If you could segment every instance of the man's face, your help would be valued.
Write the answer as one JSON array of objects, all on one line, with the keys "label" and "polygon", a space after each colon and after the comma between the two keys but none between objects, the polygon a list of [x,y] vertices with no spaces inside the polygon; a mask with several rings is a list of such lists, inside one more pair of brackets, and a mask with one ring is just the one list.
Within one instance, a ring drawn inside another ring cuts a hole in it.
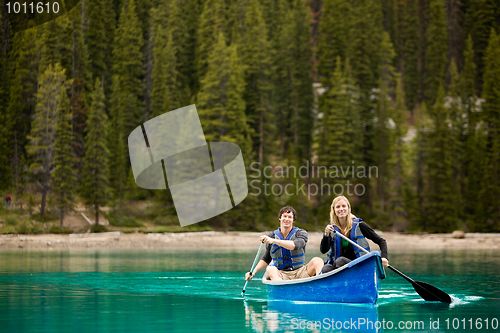
[{"label": "man's face", "polygon": [[291,212],[283,212],[280,219],[280,227],[286,229],[292,228],[293,224],[293,213]]}]

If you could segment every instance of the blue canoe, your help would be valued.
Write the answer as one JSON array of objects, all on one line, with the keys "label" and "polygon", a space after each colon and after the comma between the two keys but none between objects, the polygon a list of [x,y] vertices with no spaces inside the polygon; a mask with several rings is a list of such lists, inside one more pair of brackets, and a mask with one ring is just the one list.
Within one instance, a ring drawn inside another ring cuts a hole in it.
[{"label": "blue canoe", "polygon": [[273,300],[306,301],[311,302],[361,303],[373,304],[377,302],[378,295],[378,291],[381,285],[380,280],[385,278],[385,274],[380,257],[379,251],[373,251],[335,270],[322,275],[302,279],[281,281],[283,280],[274,281],[268,280],[266,274],[261,281],[267,285],[269,298]]}]

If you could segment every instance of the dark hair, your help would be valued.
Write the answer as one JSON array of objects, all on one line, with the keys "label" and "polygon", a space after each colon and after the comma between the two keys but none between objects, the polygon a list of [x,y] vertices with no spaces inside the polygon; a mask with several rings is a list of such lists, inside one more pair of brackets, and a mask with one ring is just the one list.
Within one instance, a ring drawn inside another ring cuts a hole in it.
[{"label": "dark hair", "polygon": [[293,221],[296,221],[296,212],[293,207],[289,206],[284,206],[286,207],[281,208],[280,212],[279,210],[278,219],[280,220],[283,213],[293,213]]}]

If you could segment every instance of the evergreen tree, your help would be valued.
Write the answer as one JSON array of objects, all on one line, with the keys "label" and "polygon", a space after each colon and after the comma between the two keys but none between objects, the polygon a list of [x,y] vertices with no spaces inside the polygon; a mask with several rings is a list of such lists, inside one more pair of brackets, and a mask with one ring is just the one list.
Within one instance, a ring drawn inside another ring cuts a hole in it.
[{"label": "evergreen tree", "polygon": [[4,132],[6,133],[7,141],[13,144],[5,146],[5,152],[11,162],[12,176],[15,186],[18,187],[20,168],[20,162],[22,157],[26,152],[26,147],[29,141],[28,136],[31,129],[32,118],[37,102],[36,94],[38,87],[38,66],[40,58],[40,35],[37,28],[32,28],[15,34],[12,40],[12,49],[9,58],[9,67],[13,69],[10,88],[8,93],[10,97],[8,103]]},{"label": "evergreen tree", "polygon": [[73,80],[70,92],[70,99],[72,118],[71,116],[72,131],[74,139],[75,151],[78,160],[77,167],[81,171],[81,159],[84,154],[83,148],[84,146],[84,133],[86,114],[86,110],[89,103],[88,100],[92,87],[92,74],[90,66],[90,61],[87,46],[84,40],[81,6],[76,6],[67,14],[70,19],[71,31],[71,66],[69,71]]},{"label": "evergreen tree", "polygon": [[417,134],[415,140],[415,154],[414,159],[415,169],[414,182],[416,187],[414,196],[410,191],[406,193],[407,206],[414,208],[410,216],[412,220],[414,229],[419,230],[425,230],[427,223],[425,219],[424,201],[425,199],[425,181],[426,161],[428,157],[429,147],[431,146],[430,139],[432,124],[425,101],[423,101],[419,109],[417,109],[415,114]]},{"label": "evergreen tree", "polygon": [[[109,183],[114,199],[118,201],[119,210],[121,215],[123,208],[124,193],[127,179],[127,166],[125,146],[125,140],[123,112],[125,108],[124,104],[126,100],[115,99],[120,94],[114,94],[111,100],[110,121],[107,146],[109,151],[109,170],[113,171],[109,173]],[[121,83],[116,75],[112,79],[112,87],[113,91],[119,91],[120,89]]]},{"label": "evergreen tree", "polygon": [[111,100],[122,100],[123,110],[123,121],[126,134],[130,133],[140,122],[142,115],[142,104],[140,98],[143,90],[142,79],[143,75],[142,60],[143,56],[142,49],[144,43],[140,24],[136,12],[135,0],[128,0],[123,7],[120,16],[114,38],[113,53],[114,62],[112,69],[120,82],[120,90],[113,90]]},{"label": "evergreen tree", "polygon": [[59,210],[60,216],[60,229],[63,230],[64,217],[67,212],[73,208],[76,181],[77,183],[75,164],[76,164],[72,134],[70,107],[70,103],[64,87],[62,86],[59,99],[60,103],[59,111],[57,116],[56,131],[56,139],[54,145],[54,163],[55,171],[53,172],[52,187],[56,200],[56,204]]},{"label": "evergreen tree", "polygon": [[48,22],[42,26],[43,32],[41,40],[41,57],[39,65],[39,69],[40,73],[44,73],[50,64],[53,66],[57,63],[64,66],[61,68],[67,69],[68,67],[63,65],[62,62],[63,57],[62,53],[64,52],[63,48],[65,47],[63,39],[64,33],[64,29],[61,24],[61,20],[57,19]]},{"label": "evergreen tree", "polygon": [[[279,142],[279,152],[282,158],[287,157],[287,150],[292,149],[290,142],[291,133],[291,126],[290,113],[292,108],[290,99],[291,91],[291,86],[283,83],[289,83],[289,72],[288,68],[290,61],[290,55],[288,48],[290,42],[292,38],[290,27],[291,11],[289,8],[288,1],[284,0],[276,1],[277,9],[275,25],[274,29],[270,35],[271,40],[272,54],[272,66],[271,77],[272,81],[271,100],[274,115],[276,119],[280,119],[281,130],[274,130],[276,138]],[[268,152],[272,152],[272,146],[267,147]],[[266,160],[266,154],[264,154],[264,160]]]},{"label": "evergreen tree", "polygon": [[[356,103],[356,94],[355,87],[350,84],[349,71],[349,66],[346,61],[346,68],[342,70],[342,62],[339,55],[337,57],[335,70],[330,80],[329,87],[322,96],[320,105],[323,116],[321,126],[321,135],[319,152],[319,164],[327,167],[334,166],[341,166],[345,169],[351,165],[352,161],[360,158],[359,153],[360,143],[356,141],[356,132],[360,130],[359,117],[359,107]],[[344,180],[352,180],[350,177]]]},{"label": "evergreen tree", "polygon": [[426,193],[426,197],[427,201],[424,202],[424,221],[425,230],[429,232],[447,232],[456,227],[457,219],[457,206],[458,206],[456,181],[453,176],[453,162],[451,154],[452,137],[449,124],[450,120],[448,111],[444,104],[445,100],[444,95],[444,88],[440,84],[432,118],[433,126],[429,136],[429,149],[427,161],[427,177],[428,183]]},{"label": "evergreen tree", "polygon": [[11,172],[8,153],[11,150],[6,148],[9,144],[7,139],[10,135],[7,125],[7,112],[6,114],[10,79],[10,74],[7,67],[8,63],[7,50],[4,44],[8,43],[9,36],[9,32],[4,23],[6,19],[0,10],[0,73],[2,73],[2,80],[0,80],[0,146],[4,148],[0,152],[0,189],[8,188],[11,183]]},{"label": "evergreen tree", "polygon": [[475,1],[467,1],[464,3],[465,7],[465,14],[464,25],[465,35],[470,35],[474,43],[474,49],[475,55],[474,59],[477,65],[478,74],[478,78],[477,82],[479,91],[481,91],[482,84],[485,67],[485,53],[489,43],[490,33],[492,28],[498,29],[500,23],[498,17],[500,10],[500,6],[496,0],[477,0]]},{"label": "evergreen tree", "polygon": [[435,101],[439,85],[446,79],[446,70],[448,62],[448,37],[445,8],[443,0],[431,0],[430,4],[429,21],[426,36],[427,47],[425,53],[424,90],[424,96],[428,104],[433,105]]},{"label": "evergreen tree", "polygon": [[[373,111],[376,107],[375,102],[372,98],[373,89],[378,87],[380,74],[381,54],[380,46],[383,38],[382,13],[380,1],[370,0],[365,2],[355,2],[353,8],[353,20],[350,34],[351,38],[348,51],[348,56],[351,62],[352,71],[354,79],[360,90],[360,118],[364,124],[362,126],[363,130],[358,134],[361,136],[362,144],[361,151],[362,161],[356,161],[357,165],[366,167],[375,165],[374,146],[375,135],[374,126],[374,113]],[[363,185],[367,194],[359,198],[362,200],[360,209],[370,208],[372,204],[372,194],[371,183],[367,177],[359,180]],[[369,16],[364,15],[368,12]]]},{"label": "evergreen tree", "polygon": [[224,36],[220,32],[218,42],[210,54],[207,72],[201,83],[201,89],[198,98],[200,120],[204,129],[205,137],[208,142],[215,142],[222,141],[233,142],[239,145],[242,150],[244,157],[249,157],[250,149],[250,130],[247,123],[245,113],[245,102],[242,97],[245,85],[243,78],[243,66],[239,58],[237,50],[234,46],[230,47],[226,46]]},{"label": "evergreen tree", "polygon": [[393,140],[394,144],[392,161],[391,162],[393,169],[392,174],[393,186],[392,195],[390,201],[390,207],[391,217],[397,230],[406,229],[405,219],[406,219],[404,196],[409,190],[405,171],[406,169],[403,156],[405,151],[405,145],[403,140],[406,135],[408,130],[407,121],[407,117],[408,113],[406,107],[404,91],[401,77],[397,77],[396,93],[396,97],[392,112],[392,116],[395,126],[393,133]]},{"label": "evergreen tree", "polygon": [[153,52],[154,58],[154,63],[152,75],[153,84],[151,98],[151,106],[152,118],[169,111],[174,110],[182,106],[180,100],[181,96],[179,94],[181,88],[178,83],[177,61],[175,55],[175,48],[172,36],[166,36],[163,28],[159,25],[156,40]]},{"label": "evergreen tree", "polygon": [[288,85],[289,97],[289,103],[288,114],[285,114],[289,121],[281,125],[289,128],[290,132],[288,139],[288,149],[294,152],[300,165],[311,158],[312,133],[314,119],[312,110],[313,104],[312,75],[311,77],[312,65],[312,48],[310,40],[311,36],[311,19],[309,9],[301,0],[294,0],[289,12],[286,23],[283,29],[282,42],[282,46],[288,57],[286,63],[286,75],[287,79],[283,84]]},{"label": "evergreen tree", "polygon": [[492,28],[488,46],[485,53],[484,65],[483,88],[483,92],[482,96],[484,100],[483,107],[483,112],[487,135],[486,140],[486,153],[484,157],[484,171],[482,185],[482,203],[484,208],[482,220],[482,227],[483,231],[496,231],[500,230],[500,206],[498,202],[500,195],[500,181],[498,177],[500,172],[500,83],[497,78],[500,77],[500,38]]},{"label": "evergreen tree", "polygon": [[95,212],[95,225],[98,226],[99,211],[99,207],[105,205],[109,197],[109,187],[108,176],[109,178],[108,163],[109,153],[105,134],[108,128],[108,120],[104,108],[104,94],[102,85],[100,79],[96,78],[94,90],[91,97],[92,100],[87,120],[85,144],[85,155],[83,163],[83,171],[80,192],[85,204],[93,208]]},{"label": "evergreen tree", "polygon": [[318,71],[324,85],[330,81],[330,77],[336,68],[335,60],[339,55],[341,61],[346,61],[346,53],[349,43],[349,37],[352,19],[352,6],[350,1],[342,0],[333,0],[329,1],[324,1],[319,26],[319,32],[317,52],[317,57],[319,62],[318,67]]},{"label": "evergreen tree", "polygon": [[322,189],[321,204],[318,212],[318,216],[328,216],[333,195],[339,195],[339,185],[345,188],[348,183],[352,185],[355,181],[350,172],[344,174],[340,171],[336,174],[331,170],[346,170],[353,167],[353,161],[359,161],[361,157],[359,153],[361,145],[360,136],[356,134],[361,131],[361,122],[359,118],[359,92],[353,82],[348,61],[345,62],[345,66],[343,70],[341,58],[337,55],[335,70],[328,84],[328,88],[320,98],[320,109],[322,117],[319,129],[320,134],[318,153],[319,166],[325,166],[327,170],[321,170],[319,176],[318,187]]},{"label": "evergreen tree", "polygon": [[191,9],[182,7],[187,2],[171,1],[169,8],[169,18],[167,26],[167,36],[171,36],[175,52],[176,66],[176,70],[178,74],[177,79],[180,90],[179,96],[181,105],[187,105],[191,103],[192,93],[191,88],[193,84],[190,78],[195,74],[196,70],[194,62],[194,49],[190,44],[192,40],[189,34],[188,24],[192,24],[186,21],[185,14]]},{"label": "evergreen tree", "polygon": [[395,56],[395,52],[391,42],[389,34],[385,32],[380,46],[382,63],[381,68],[379,90],[376,114],[374,146],[375,152],[375,159],[379,175],[377,178],[377,194],[380,208],[382,212],[386,212],[386,206],[388,202],[390,190],[387,185],[389,184],[392,173],[391,157],[394,147],[393,136],[392,131],[394,126],[394,122],[391,117],[390,96],[390,91],[394,77],[394,69],[392,65]]},{"label": "evergreen tree", "polygon": [[40,213],[43,216],[45,212],[47,194],[50,189],[51,179],[51,171],[53,167],[54,151],[54,146],[56,131],[56,122],[60,107],[61,90],[64,84],[65,72],[58,63],[55,66],[49,65],[46,70],[41,76],[39,81],[40,87],[37,96],[37,103],[29,137],[30,143],[28,147],[28,151],[34,159],[29,168],[36,178],[39,185],[39,189],[42,194],[42,199]]},{"label": "evergreen tree", "polygon": [[[451,153],[453,168],[453,176],[458,186],[459,192],[457,193],[458,199],[461,203],[461,193],[463,192],[464,182],[464,171],[463,167],[464,163],[464,147],[466,139],[465,133],[467,126],[467,115],[460,91],[461,82],[461,78],[454,59],[452,59],[450,64],[449,71],[450,82],[448,92],[448,102],[447,104],[450,121],[451,139]],[[458,210],[458,214],[461,218],[462,214],[461,210],[462,204]]]},{"label": "evergreen tree", "polygon": [[418,93],[420,89],[420,73],[418,69],[419,39],[418,31],[419,27],[418,16],[418,5],[417,0],[407,0],[404,5],[401,36],[403,40],[402,55],[402,62],[403,84],[406,102],[409,109],[412,111],[418,99]]},{"label": "evergreen tree", "polygon": [[476,129],[480,124],[478,117],[478,106],[475,80],[477,72],[474,58],[473,41],[469,34],[466,43],[463,56],[464,62],[464,68],[462,74],[462,85],[461,89],[462,99],[466,113],[467,130],[464,148],[464,158],[463,162],[464,174],[464,206],[465,216],[467,223],[472,230],[476,230],[475,221],[481,221],[484,217],[482,212],[477,205],[477,198],[480,198],[480,192],[482,188],[483,162],[485,151],[485,138],[483,125],[479,131]]},{"label": "evergreen tree", "polygon": [[216,44],[218,39],[219,33],[226,33],[224,24],[226,16],[226,12],[224,6],[224,1],[214,0],[205,0],[203,8],[199,20],[200,20],[199,29],[197,35],[196,60],[197,74],[196,74],[200,81],[203,79],[206,73],[208,65],[208,59],[209,55]]},{"label": "evergreen tree", "polygon": [[244,31],[241,37],[241,50],[245,71],[246,90],[244,92],[246,108],[246,114],[249,120],[253,125],[253,132],[257,135],[254,139],[254,148],[258,153],[258,161],[262,164],[267,139],[269,135],[270,130],[269,126],[272,122],[272,116],[269,104],[271,84],[270,71],[271,62],[270,55],[271,50],[269,45],[266,26],[260,8],[258,0],[251,0],[248,5],[244,22]]},{"label": "evergreen tree", "polygon": [[94,78],[99,78],[106,83],[110,83],[110,72],[112,64],[112,52],[115,28],[116,26],[116,14],[113,8],[111,0],[96,0],[87,2],[86,19],[86,39],[91,62],[91,73]]}]

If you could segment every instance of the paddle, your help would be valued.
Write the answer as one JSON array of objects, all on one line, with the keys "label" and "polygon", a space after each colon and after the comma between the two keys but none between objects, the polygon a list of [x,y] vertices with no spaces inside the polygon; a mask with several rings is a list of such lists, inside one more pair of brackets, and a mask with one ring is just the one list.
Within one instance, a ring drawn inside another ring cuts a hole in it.
[{"label": "paddle", "polygon": [[[415,290],[424,300],[429,301],[439,301],[445,303],[451,303],[452,301],[451,297],[443,291],[427,283],[419,281],[414,280],[402,273],[398,270],[390,265],[387,266],[387,267],[411,283]],[[370,253],[368,251],[357,244],[345,236],[339,233],[334,230],[333,233],[338,235],[360,249],[366,253]]]},{"label": "paddle", "polygon": [[[250,271],[251,276],[252,275],[257,261],[262,247],[264,243],[261,242],[259,249],[253,263],[252,267]],[[246,287],[249,281],[246,281],[241,294],[243,297],[246,290]]]}]

